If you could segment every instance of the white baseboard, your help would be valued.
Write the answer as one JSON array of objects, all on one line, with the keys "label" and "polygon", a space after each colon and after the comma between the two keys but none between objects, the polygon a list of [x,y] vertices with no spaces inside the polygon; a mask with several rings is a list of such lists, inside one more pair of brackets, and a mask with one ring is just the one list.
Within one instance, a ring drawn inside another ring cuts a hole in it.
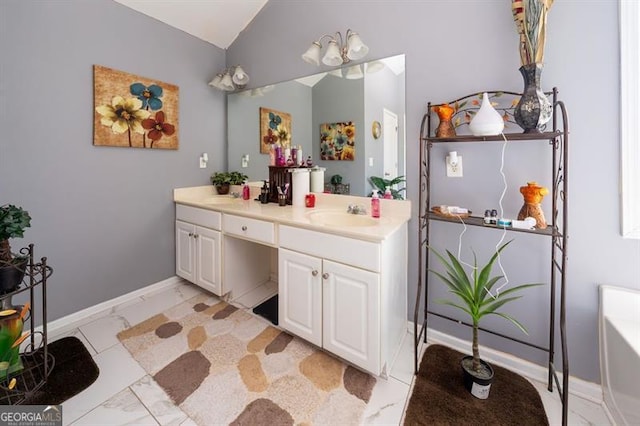
[{"label": "white baseboard", "polygon": [[[80,311],[68,315],[53,321],[48,322],[47,327],[47,334],[51,336],[60,335],[70,331],[86,323],[93,318],[97,318],[103,316],[108,312],[113,312],[119,308],[132,303],[143,297],[147,297],[177,286],[184,281],[181,277],[174,276],[164,280],[150,285],[107,301],[89,307]],[[41,331],[41,325],[36,329]]]},{"label": "white baseboard", "polygon": [[[482,358],[491,363],[508,369],[517,372],[523,376],[541,383],[547,383],[548,370],[544,367],[503,352],[488,347],[480,346],[482,353]],[[593,402],[599,404],[603,404],[603,397],[601,385],[583,380],[569,375],[569,393],[579,397]],[[429,343],[440,343],[460,352],[465,353],[470,353],[471,342],[452,336],[427,327],[427,339]],[[413,334],[413,322],[409,322],[409,331]]]}]

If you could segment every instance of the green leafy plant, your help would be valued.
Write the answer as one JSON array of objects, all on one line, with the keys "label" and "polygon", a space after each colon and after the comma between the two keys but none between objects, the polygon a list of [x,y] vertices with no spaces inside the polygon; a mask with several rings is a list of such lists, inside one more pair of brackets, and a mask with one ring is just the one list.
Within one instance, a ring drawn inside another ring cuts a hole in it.
[{"label": "green leafy plant", "polygon": [[229,185],[240,185],[244,183],[248,178],[248,176],[240,172],[234,171],[232,172],[217,172],[211,175],[211,183],[216,186]]},{"label": "green leafy plant", "polygon": [[407,181],[404,176],[399,176],[395,178],[390,180],[375,176],[371,176],[370,181],[373,186],[379,190],[379,195],[383,195],[388,186],[394,199],[405,199],[401,193],[406,190],[406,188],[394,189],[394,186]]},{"label": "green leafy plant", "polygon": [[19,207],[9,204],[7,204],[0,207],[0,265],[8,265],[13,263],[13,258],[9,241],[10,238],[19,238],[23,237],[25,229],[30,227],[31,218],[28,212]]},{"label": "green leafy plant", "polygon": [[538,283],[534,284],[525,284],[513,287],[503,291],[490,293],[492,289],[503,276],[490,277],[493,265],[502,250],[514,240],[510,240],[498,248],[487,264],[479,269],[474,251],[474,265],[472,274],[469,276],[458,259],[450,251],[446,251],[448,259],[429,246],[429,248],[446,268],[446,275],[429,268],[429,271],[438,276],[449,289],[449,292],[457,296],[461,303],[443,299],[436,300],[437,303],[449,305],[461,310],[470,316],[472,325],[473,333],[472,343],[473,361],[472,369],[476,372],[480,370],[480,358],[478,346],[478,332],[481,319],[487,315],[497,315],[508,320],[526,334],[527,332],[523,325],[510,315],[497,310],[507,303],[518,299],[523,296],[512,296],[526,288],[542,285]]}]

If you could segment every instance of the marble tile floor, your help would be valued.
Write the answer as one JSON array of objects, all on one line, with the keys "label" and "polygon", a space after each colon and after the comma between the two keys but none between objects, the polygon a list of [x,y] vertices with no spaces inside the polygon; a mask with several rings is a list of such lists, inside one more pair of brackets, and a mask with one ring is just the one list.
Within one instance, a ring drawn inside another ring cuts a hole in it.
[{"label": "marble tile floor", "polygon": [[[180,408],[174,405],[165,393],[138,364],[116,338],[118,332],[195,296],[204,290],[184,281],[175,287],[141,298],[138,302],[125,304],[100,317],[93,317],[77,328],[61,334],[50,334],[50,342],[71,334],[82,340],[100,369],[100,376],[89,388],[63,403],[63,421],[65,425],[175,425],[186,426],[195,424]],[[363,423],[369,425],[401,425],[404,410],[409,398],[413,376],[413,337],[408,332],[395,359],[388,380],[379,379],[363,417]],[[573,425],[610,425],[602,406],[571,395],[569,423]],[[549,393],[543,383],[532,382],[540,392],[551,425],[559,425],[561,421],[561,404],[557,393]],[[273,283],[269,283],[254,293],[240,297],[238,306],[251,307],[274,294],[277,288]]]}]

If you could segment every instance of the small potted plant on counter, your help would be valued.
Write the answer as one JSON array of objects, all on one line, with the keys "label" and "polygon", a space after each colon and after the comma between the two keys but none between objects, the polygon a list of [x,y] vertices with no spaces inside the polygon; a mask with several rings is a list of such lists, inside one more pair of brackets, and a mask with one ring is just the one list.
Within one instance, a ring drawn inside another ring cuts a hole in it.
[{"label": "small potted plant on counter", "polygon": [[244,183],[248,178],[248,176],[240,172],[234,171],[232,172],[217,172],[211,175],[211,183],[215,186],[217,191],[219,195],[224,195],[229,193],[230,185],[240,185]]},{"label": "small potted plant on counter", "polygon": [[446,276],[432,269],[428,270],[438,276],[449,289],[450,292],[460,298],[458,303],[448,300],[439,300],[435,302],[456,307],[470,316],[472,328],[472,356],[465,356],[461,361],[465,386],[472,395],[480,399],[487,399],[494,374],[492,367],[480,357],[478,345],[478,335],[480,320],[487,315],[498,315],[508,320],[526,334],[527,332],[523,325],[510,315],[497,310],[505,304],[518,299],[523,296],[514,296],[514,294],[528,287],[538,286],[543,284],[525,284],[509,288],[503,291],[492,291],[496,284],[503,276],[490,277],[493,265],[500,253],[512,240],[499,247],[486,265],[481,268],[477,266],[477,260],[474,252],[474,266],[470,277],[458,259],[450,252],[446,251],[448,259],[429,246],[429,248],[446,268]]},{"label": "small potted plant on counter", "polygon": [[31,218],[28,212],[19,207],[9,204],[0,206],[0,294],[9,293],[13,291],[19,286],[23,279],[28,259],[26,256],[16,256],[12,254],[9,239],[14,238],[23,237],[25,229],[30,227]]}]

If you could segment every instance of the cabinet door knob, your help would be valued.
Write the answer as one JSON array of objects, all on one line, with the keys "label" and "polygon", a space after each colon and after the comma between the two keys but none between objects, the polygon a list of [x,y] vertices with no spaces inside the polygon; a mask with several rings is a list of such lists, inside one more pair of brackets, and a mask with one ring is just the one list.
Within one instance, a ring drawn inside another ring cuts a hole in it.
[{"label": "cabinet door knob", "polygon": [[200,236],[198,234],[194,234],[194,238],[198,239],[197,238]]},{"label": "cabinet door knob", "polygon": [[188,237],[193,237],[194,235],[194,234],[190,232],[188,235],[190,236]]},{"label": "cabinet door knob", "polygon": [[327,279],[329,278],[329,274],[327,273],[323,273],[322,275],[323,279]]},{"label": "cabinet door knob", "polygon": [[318,275],[318,271],[317,270],[313,270],[312,272],[312,276],[314,276],[314,277]]},{"label": "cabinet door knob", "polygon": [[245,225],[244,225],[241,227],[242,231],[246,231],[247,230],[247,226]]}]

